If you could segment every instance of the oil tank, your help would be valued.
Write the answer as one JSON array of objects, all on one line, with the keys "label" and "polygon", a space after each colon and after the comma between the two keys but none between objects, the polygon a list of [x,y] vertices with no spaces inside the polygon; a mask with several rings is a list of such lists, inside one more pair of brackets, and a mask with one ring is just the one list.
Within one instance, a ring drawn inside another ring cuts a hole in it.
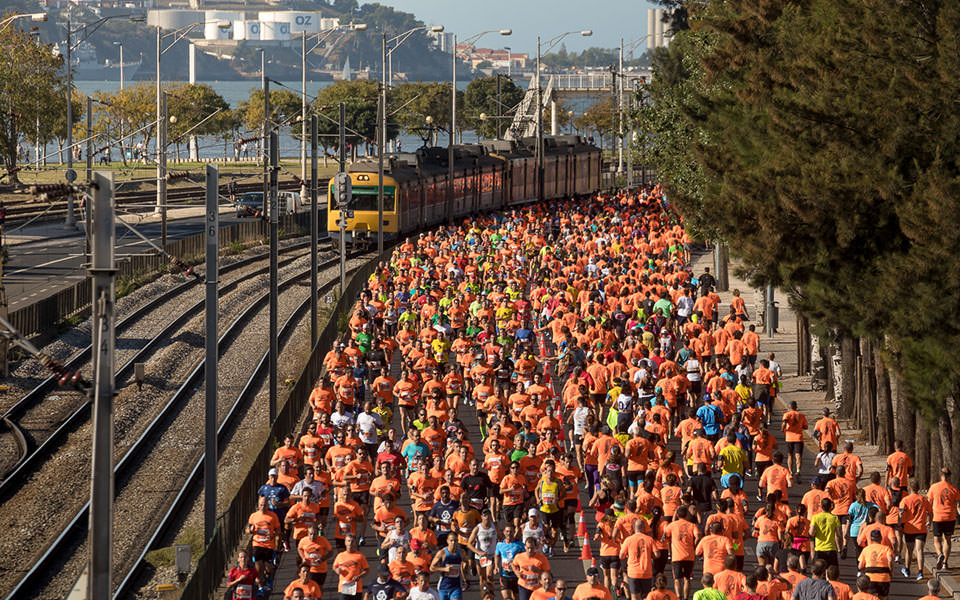
[{"label": "oil tank", "polygon": [[147,14],[147,24],[154,27],[158,26],[162,29],[167,30],[172,30],[182,28],[198,22],[204,21],[204,15],[203,11],[179,9],[159,9],[157,10],[149,10]]},{"label": "oil tank", "polygon": [[252,20],[237,20],[233,22],[233,40],[259,40],[260,38],[261,25],[259,21]]},{"label": "oil tank", "polygon": [[261,28],[260,39],[266,41],[270,40],[279,41],[291,40],[290,27],[290,23],[279,21],[260,21]]},{"label": "oil tank", "polygon": [[267,10],[260,13],[261,21],[284,22],[289,23],[291,35],[295,37],[304,34],[310,35],[321,31],[321,16],[319,12],[311,11],[271,11],[268,19],[262,18],[267,14]]},{"label": "oil tank", "polygon": [[[243,20],[243,13],[232,11],[223,11],[209,10],[204,12],[204,38],[207,40],[227,40],[232,38],[233,21]],[[229,24],[229,27],[223,29],[219,26],[224,23]]]}]

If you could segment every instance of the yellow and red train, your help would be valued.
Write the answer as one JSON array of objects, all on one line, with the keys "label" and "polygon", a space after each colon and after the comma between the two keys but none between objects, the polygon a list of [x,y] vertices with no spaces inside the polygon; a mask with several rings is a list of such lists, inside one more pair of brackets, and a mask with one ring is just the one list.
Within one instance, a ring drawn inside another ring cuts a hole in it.
[{"label": "yellow and red train", "polygon": [[[536,138],[527,138],[518,143],[500,140],[454,147],[454,171],[453,218],[460,218],[471,214],[501,209],[542,199],[547,200],[594,193],[601,189],[601,151],[577,135],[545,136],[543,194],[538,193],[537,163],[533,151]],[[426,147],[414,153],[385,155],[384,168],[384,238],[391,239],[442,223],[447,219],[449,175],[447,148]],[[378,163],[374,160],[355,163],[348,169],[351,179],[353,198],[350,207],[354,215],[347,219],[347,236],[361,238],[376,233],[378,225]],[[337,208],[331,179],[328,195],[328,229],[331,237],[338,237],[340,212]]]}]

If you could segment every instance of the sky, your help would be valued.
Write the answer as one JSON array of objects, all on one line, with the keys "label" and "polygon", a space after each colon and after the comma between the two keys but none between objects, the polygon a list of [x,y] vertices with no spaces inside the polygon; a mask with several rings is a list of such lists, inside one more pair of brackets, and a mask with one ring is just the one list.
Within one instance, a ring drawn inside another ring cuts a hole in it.
[{"label": "sky", "polygon": [[577,51],[593,46],[609,48],[617,46],[622,36],[626,43],[646,35],[646,10],[655,6],[643,0],[597,0],[597,3],[568,0],[379,0],[379,2],[413,14],[427,24],[444,26],[446,31],[456,33],[460,40],[485,30],[509,28],[514,31],[508,38],[488,33],[477,44],[488,47],[509,47],[515,52],[526,52],[535,56],[538,34],[545,40],[571,30],[593,29],[593,36],[568,35],[563,41],[569,51]]}]

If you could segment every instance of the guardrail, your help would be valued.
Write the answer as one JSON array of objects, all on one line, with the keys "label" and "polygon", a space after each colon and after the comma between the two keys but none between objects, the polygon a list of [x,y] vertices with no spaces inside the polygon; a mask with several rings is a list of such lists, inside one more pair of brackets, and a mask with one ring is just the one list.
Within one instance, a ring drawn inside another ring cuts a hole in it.
[{"label": "guardrail", "polygon": [[180,600],[207,600],[217,589],[234,555],[234,551],[246,534],[249,515],[257,509],[257,492],[265,480],[270,461],[275,451],[275,441],[300,427],[310,394],[321,374],[323,357],[339,336],[339,324],[342,317],[349,315],[360,292],[380,261],[374,259],[359,268],[350,279],[343,294],[338,300],[326,324],[321,331],[304,368],[273,423],[268,436],[229,506],[219,517],[214,533],[196,564],[180,595]]},{"label": "guardrail", "polygon": [[[32,304],[11,312],[9,320],[23,335],[30,336],[49,332],[64,319],[76,316],[85,316],[89,313],[91,298],[90,278],[84,279]],[[220,248],[224,249],[236,242],[246,243],[265,238],[268,234],[268,224],[260,219],[221,227],[219,239]],[[161,271],[170,264],[169,259],[160,255],[137,255],[118,259],[119,278],[149,274]],[[205,247],[205,237],[202,233],[167,243],[166,250],[170,255],[183,258],[203,255]],[[310,212],[282,215],[279,226],[287,231],[291,231],[299,227],[309,231]]]}]

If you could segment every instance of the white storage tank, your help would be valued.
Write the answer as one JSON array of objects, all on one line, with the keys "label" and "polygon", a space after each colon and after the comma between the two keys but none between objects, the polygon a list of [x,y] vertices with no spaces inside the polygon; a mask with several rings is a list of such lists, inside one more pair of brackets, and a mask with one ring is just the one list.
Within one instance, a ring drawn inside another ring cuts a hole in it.
[{"label": "white storage tank", "polygon": [[[209,10],[205,12],[203,20],[205,21],[204,30],[204,38],[207,40],[227,40],[232,38],[233,21],[243,20],[243,13],[232,11],[221,11]],[[221,28],[222,24],[227,24],[229,27]]]},{"label": "white storage tank", "polygon": [[259,21],[241,20],[237,20],[233,22],[233,40],[259,40],[260,38],[261,25]]},{"label": "white storage tank", "polygon": [[260,40],[269,41],[269,40],[278,41],[286,41],[291,39],[290,28],[290,23],[278,21],[261,21]]},{"label": "white storage tank", "polygon": [[319,31],[324,31],[332,29],[338,27],[340,23],[338,18],[321,18],[320,21],[320,27]]},{"label": "white storage tank", "polygon": [[301,34],[313,34],[321,31],[320,25],[321,21],[320,13],[312,11],[274,11],[269,20],[273,22],[285,22],[290,24],[290,31],[292,36],[298,36]]},{"label": "white storage tank", "polygon": [[202,11],[179,9],[161,9],[159,10],[149,10],[147,14],[147,24],[154,27],[158,26],[164,30],[172,30],[181,28],[204,20],[204,14]]}]

